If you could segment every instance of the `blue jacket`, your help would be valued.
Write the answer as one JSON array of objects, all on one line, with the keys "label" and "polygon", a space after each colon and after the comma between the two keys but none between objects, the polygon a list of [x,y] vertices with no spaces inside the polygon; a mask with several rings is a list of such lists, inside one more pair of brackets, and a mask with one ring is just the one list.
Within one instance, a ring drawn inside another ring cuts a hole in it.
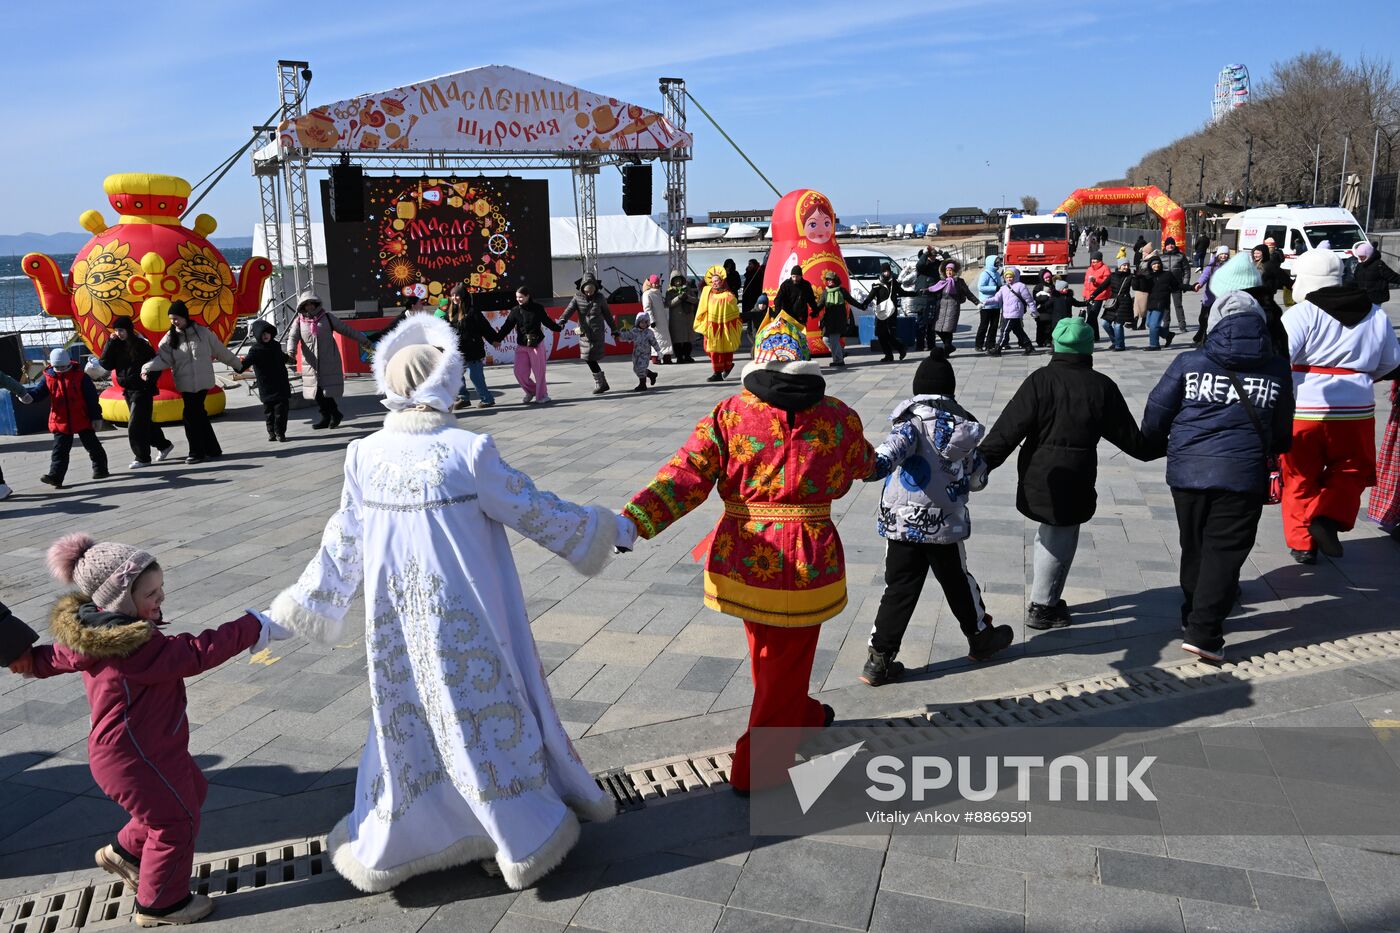
[{"label": "blue jacket", "polygon": [[993,255],[985,257],[983,270],[979,277],[977,288],[979,297],[984,301],[994,295],[1002,285],[1002,276],[997,267],[997,256]]},{"label": "blue jacket", "polygon": [[[1286,452],[1291,445],[1294,398],[1289,363],[1274,353],[1263,314],[1248,312],[1226,316],[1206,335],[1203,347],[1177,356],[1150,395],[1142,420],[1143,438],[1158,449],[1165,444],[1167,455],[1166,481],[1172,488],[1201,490],[1212,489],[1264,495],[1268,492],[1269,456]],[[1262,440],[1228,376],[1233,371],[1252,401],[1267,440]]]}]

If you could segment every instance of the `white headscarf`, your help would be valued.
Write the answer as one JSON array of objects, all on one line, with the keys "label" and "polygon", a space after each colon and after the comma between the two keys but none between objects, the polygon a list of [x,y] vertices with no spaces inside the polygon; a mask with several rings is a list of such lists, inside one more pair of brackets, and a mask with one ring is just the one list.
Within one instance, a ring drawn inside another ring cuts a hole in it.
[{"label": "white headscarf", "polygon": [[[418,408],[430,408],[440,412],[449,412],[462,382],[464,366],[459,350],[456,332],[444,321],[431,315],[404,315],[398,325],[380,340],[375,350],[373,372],[379,393],[384,396],[382,404],[392,411],[398,412]],[[433,347],[440,351],[441,355],[435,366],[426,373],[416,372],[411,393],[406,395],[396,390],[395,385],[404,385],[389,376],[390,363],[399,351],[421,345]]]}]

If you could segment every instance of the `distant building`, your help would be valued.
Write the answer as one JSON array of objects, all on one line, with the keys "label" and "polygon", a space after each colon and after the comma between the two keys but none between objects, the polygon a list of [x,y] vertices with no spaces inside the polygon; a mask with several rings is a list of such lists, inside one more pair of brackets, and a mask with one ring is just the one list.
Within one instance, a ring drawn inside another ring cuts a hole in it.
[{"label": "distant building", "polygon": [[733,210],[727,211],[708,211],[708,224],[741,222],[739,223],[768,223],[772,216],[772,209]]},{"label": "distant building", "polygon": [[977,207],[959,207],[950,209],[939,216],[940,228],[972,226],[984,226],[988,224],[988,217],[986,212]]},{"label": "distant building", "polygon": [[1004,223],[1005,219],[1016,213],[1020,212],[1018,209],[1009,207],[1000,207],[987,210],[987,214],[991,223]]}]

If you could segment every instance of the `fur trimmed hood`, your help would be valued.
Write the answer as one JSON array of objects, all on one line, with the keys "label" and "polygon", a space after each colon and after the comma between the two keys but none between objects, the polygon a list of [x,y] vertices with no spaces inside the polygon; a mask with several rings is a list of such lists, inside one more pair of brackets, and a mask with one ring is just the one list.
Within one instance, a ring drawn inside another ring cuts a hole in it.
[{"label": "fur trimmed hood", "polygon": [[99,610],[81,593],[70,593],[60,598],[51,610],[49,619],[51,631],[55,640],[74,651],[93,659],[122,658],[134,654],[155,634],[155,625],[148,621],[118,613]]},{"label": "fur trimmed hood", "polygon": [[[464,367],[456,333],[448,323],[429,314],[412,314],[404,317],[376,346],[373,363],[373,374],[385,407],[397,412],[421,406],[429,407],[442,412],[449,412],[462,382]],[[442,359],[434,369],[417,387],[409,398],[391,390],[387,376],[389,362],[397,351],[418,344],[426,344],[441,351]]]}]

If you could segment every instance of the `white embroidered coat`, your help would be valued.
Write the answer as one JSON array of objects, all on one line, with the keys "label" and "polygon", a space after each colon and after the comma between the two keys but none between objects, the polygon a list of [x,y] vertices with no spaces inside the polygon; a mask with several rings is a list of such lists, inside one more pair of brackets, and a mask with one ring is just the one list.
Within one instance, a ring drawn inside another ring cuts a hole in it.
[{"label": "white embroidered coat", "polygon": [[278,622],[323,643],[342,642],[342,627],[361,581],[365,590],[366,637],[373,722],[358,770],[354,810],[335,827],[328,842],[337,871],[363,891],[383,891],[416,874],[494,856],[511,888],[527,887],[557,864],[578,839],[577,815],[601,821],[616,809],[579,760],[556,712],[529,627],[525,602],[505,530],[506,525],[591,573],[601,569],[617,540],[616,516],[600,508],[579,506],[537,489],[529,477],[503,462],[491,438],[458,428],[454,419],[438,412],[403,411],[388,415],[385,429],[349,445],[340,508],[327,525],[320,550],[294,585],[277,598],[270,613]]}]

